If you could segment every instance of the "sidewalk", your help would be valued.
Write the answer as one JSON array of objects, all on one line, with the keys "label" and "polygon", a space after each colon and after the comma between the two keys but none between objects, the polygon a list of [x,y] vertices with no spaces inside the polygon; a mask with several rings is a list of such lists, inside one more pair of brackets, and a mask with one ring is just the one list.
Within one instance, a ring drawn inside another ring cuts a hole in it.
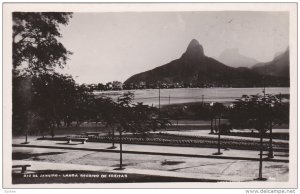
[{"label": "sidewalk", "polygon": [[[204,158],[244,160],[259,161],[259,151],[247,150],[236,150],[232,149],[228,150],[221,149],[222,155],[213,155],[218,151],[217,148],[182,147],[174,146],[143,145],[132,144],[123,144],[123,153],[136,154],[158,155],[171,156],[193,157]],[[102,152],[106,152],[119,153],[119,146],[117,142],[115,145],[117,149],[109,149],[113,145],[110,143],[86,142],[84,145],[79,142],[73,142],[69,144],[65,141],[39,140],[31,140],[29,144],[21,144],[25,140],[18,139],[13,141],[13,147],[27,147],[46,148],[59,149],[80,150]],[[288,153],[280,152],[274,152],[275,157],[272,159],[267,159],[266,152],[263,152],[265,160],[272,162],[289,162],[289,157]]]}]

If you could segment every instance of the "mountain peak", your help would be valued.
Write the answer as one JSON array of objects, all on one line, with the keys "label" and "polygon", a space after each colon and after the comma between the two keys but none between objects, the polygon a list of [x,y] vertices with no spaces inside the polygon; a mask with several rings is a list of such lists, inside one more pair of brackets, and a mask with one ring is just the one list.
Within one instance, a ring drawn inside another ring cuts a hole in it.
[{"label": "mountain peak", "polygon": [[195,47],[200,45],[198,41],[196,39],[192,39],[189,44],[188,47]]},{"label": "mountain peak", "polygon": [[203,57],[204,55],[204,51],[202,45],[200,45],[198,41],[196,39],[192,39],[188,46],[186,52],[182,55],[185,57],[192,58],[196,58]]},{"label": "mountain peak", "polygon": [[[251,69],[245,68],[232,68],[210,57],[205,57],[202,47],[197,40],[193,39],[188,45],[186,51],[181,57],[170,62],[152,69],[132,76],[125,81],[125,88],[132,89],[141,88],[145,88],[145,83],[147,84],[146,88],[156,88],[158,83],[158,82],[163,83],[165,87],[175,88],[180,87],[255,87],[262,86],[262,81],[264,76]],[[277,84],[284,86],[287,82],[279,80],[278,82],[274,82],[274,86]],[[232,55],[232,61],[235,61],[238,55]],[[277,80],[277,77],[272,77],[272,79]],[[242,55],[241,59],[245,58]],[[242,60],[238,62],[243,62]]]},{"label": "mountain peak", "polygon": [[229,66],[234,67],[247,67],[249,68],[258,63],[259,62],[255,59],[247,56],[240,53],[238,48],[231,48],[223,51],[218,58],[219,61]]}]

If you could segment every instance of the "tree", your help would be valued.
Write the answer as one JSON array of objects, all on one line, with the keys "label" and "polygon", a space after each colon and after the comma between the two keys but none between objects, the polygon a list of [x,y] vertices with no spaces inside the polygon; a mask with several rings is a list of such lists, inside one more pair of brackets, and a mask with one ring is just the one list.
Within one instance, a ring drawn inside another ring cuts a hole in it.
[{"label": "tree", "polygon": [[288,123],[289,121],[289,104],[287,103],[282,103],[280,98],[277,96],[269,94],[266,94],[264,98],[267,107],[266,107],[268,114],[267,116],[266,114],[266,118],[268,122],[267,130],[269,130],[269,150],[268,157],[270,158],[274,158],[272,141],[273,139],[273,127],[277,125],[281,125],[283,123]]},{"label": "tree", "polygon": [[61,25],[67,25],[73,13],[59,12],[14,12],[13,15],[13,60],[13,69],[15,74],[25,73],[31,75],[36,75],[42,73],[46,73],[53,70],[55,67],[59,67],[63,68],[71,52],[66,49],[58,40],[61,36],[59,30]]},{"label": "tree", "polygon": [[51,74],[42,74],[38,77],[33,78],[32,90],[33,94],[32,107],[32,111],[34,111],[36,115],[38,115],[44,124],[43,127],[51,130],[52,138],[54,135],[54,128],[60,127],[62,122],[68,123],[72,120],[76,99],[76,93],[75,82],[71,76],[67,76],[56,73]]},{"label": "tree", "polygon": [[[33,79],[38,79],[43,75],[49,73],[53,73],[56,67],[64,67],[67,59],[71,52],[66,49],[58,40],[61,36],[59,31],[60,25],[67,25],[72,15],[71,13],[55,12],[15,12],[12,14],[13,24],[12,28],[13,30],[12,37],[13,59],[12,57],[13,65],[13,127],[19,131],[25,131],[26,135],[26,143],[29,130],[29,127],[33,127],[31,121],[40,120],[40,123],[46,123],[42,120],[46,118],[40,118],[38,114],[31,109],[35,105],[33,101]],[[19,106],[21,102],[23,105]]]},{"label": "tree", "polygon": [[12,117],[12,121],[13,133],[15,134],[19,134],[23,133],[25,136],[25,143],[28,143],[28,132],[29,134],[31,128],[30,125],[30,119],[29,117],[31,108],[32,94],[31,90],[32,86],[32,80],[26,76],[21,76],[16,78],[15,78],[12,84],[13,84],[12,97],[13,104],[12,109],[13,112]]},{"label": "tree", "polygon": [[95,116],[94,109],[95,96],[86,85],[83,84],[79,85],[76,84],[76,88],[75,101],[73,116],[73,120],[76,121],[76,126],[80,126],[82,122],[92,119]]},{"label": "tree", "polygon": [[[221,142],[220,144],[221,139],[220,122],[222,115],[225,111],[225,107],[222,103],[218,103],[219,102],[215,103],[211,103],[210,115],[211,117],[211,134],[213,131],[213,126],[212,128],[213,122],[214,119],[215,123],[215,131],[219,132],[218,133],[218,147],[217,145],[218,151],[215,155],[220,155],[222,154],[220,150],[221,148]],[[218,126],[217,123],[217,119],[219,119]]]},{"label": "tree", "polygon": [[207,119],[211,120],[211,107],[209,103],[200,103],[202,104],[195,103],[197,104],[192,104],[189,106],[189,110],[193,113],[195,118],[198,119],[209,120]]},{"label": "tree", "polygon": [[68,126],[74,117],[74,111],[77,94],[75,82],[71,76],[58,74],[59,73],[53,73],[51,74],[41,74],[37,77],[21,76],[16,77],[13,83],[13,129],[14,133],[20,134],[21,132],[25,131],[27,136],[29,132],[39,132],[43,135],[51,128],[51,132],[54,136],[54,127],[60,127],[63,121]]},{"label": "tree", "polygon": [[101,108],[102,117],[103,121],[107,124],[105,125],[110,128],[112,137],[112,145],[111,149],[117,148],[115,146],[115,131],[117,127],[118,124],[117,119],[117,103],[115,102],[110,98],[101,98],[101,103],[99,106],[100,110]]},{"label": "tree", "polygon": [[179,119],[184,116],[183,108],[181,107],[170,107],[169,109],[169,106],[167,110],[161,109],[160,114],[168,115],[169,118],[172,119],[176,120],[177,125],[176,123],[177,127],[179,123]]},{"label": "tree", "polygon": [[252,96],[245,95],[243,96],[235,102],[233,108],[231,109],[230,120],[231,124],[235,127],[242,128],[251,128],[255,129],[259,131],[260,139],[260,153],[259,172],[259,176],[258,180],[265,180],[262,176],[262,165],[263,143],[263,136],[267,130],[270,130],[270,138],[269,151],[273,153],[272,142],[272,129],[274,125],[280,124],[284,122],[288,122],[288,107],[282,104],[280,99],[278,99],[275,95],[267,94],[262,95],[256,94],[258,95],[250,95]]},{"label": "tree", "polygon": [[118,100],[113,113],[112,121],[116,127],[116,129],[119,133],[120,153],[120,164],[119,169],[123,169],[122,160],[122,136],[124,132],[138,133],[145,134],[150,131],[154,131],[157,129],[165,129],[169,123],[167,119],[159,117],[159,111],[157,108],[151,107],[147,105],[143,105],[142,103],[133,104],[132,101],[134,97],[133,93],[128,92],[122,95]]}]

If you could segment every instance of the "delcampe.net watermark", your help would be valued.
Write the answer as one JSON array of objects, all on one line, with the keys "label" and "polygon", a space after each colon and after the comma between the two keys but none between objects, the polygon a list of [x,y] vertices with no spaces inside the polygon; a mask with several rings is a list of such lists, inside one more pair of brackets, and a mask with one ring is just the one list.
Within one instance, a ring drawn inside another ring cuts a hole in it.
[{"label": "delcampe.net watermark", "polygon": [[254,194],[258,193],[263,194],[285,194],[296,193],[296,190],[294,189],[247,189],[249,190],[245,190],[246,194]]}]

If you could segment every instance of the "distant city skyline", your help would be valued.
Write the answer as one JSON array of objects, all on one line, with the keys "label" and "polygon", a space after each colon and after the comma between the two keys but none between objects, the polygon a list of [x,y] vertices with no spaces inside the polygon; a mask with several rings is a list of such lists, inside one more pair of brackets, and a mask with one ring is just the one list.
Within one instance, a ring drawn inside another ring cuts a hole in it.
[{"label": "distant city skyline", "polygon": [[123,82],[134,74],[146,71],[165,64],[181,57],[192,39],[197,39],[204,49],[204,54],[209,57],[218,58],[221,53],[227,49],[238,48],[240,53],[261,62],[266,62],[272,60],[275,54],[286,50],[289,44],[289,16],[288,12],[240,12],[236,11],[202,12],[143,12],[105,13],[74,13],[73,17],[70,21],[69,25],[61,27],[62,36],[61,41],[73,54],[67,62],[67,66],[61,72],[73,75],[74,79],[80,83],[104,83],[115,80]]}]

